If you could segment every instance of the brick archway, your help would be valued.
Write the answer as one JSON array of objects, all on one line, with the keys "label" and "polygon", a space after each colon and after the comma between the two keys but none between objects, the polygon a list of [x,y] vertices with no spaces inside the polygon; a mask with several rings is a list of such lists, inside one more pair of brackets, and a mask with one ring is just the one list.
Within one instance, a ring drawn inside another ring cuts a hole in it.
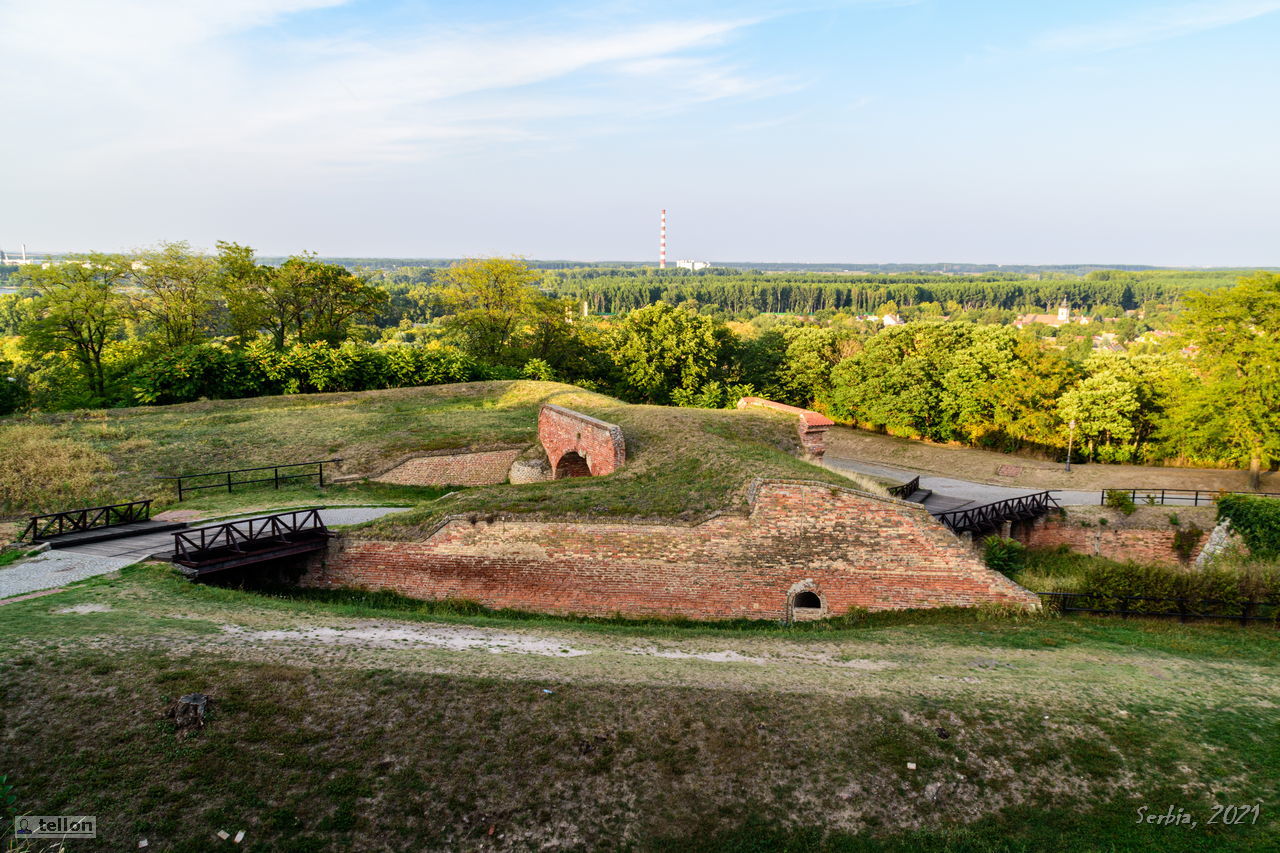
[{"label": "brick archway", "polygon": [[588,477],[592,475],[588,460],[575,451],[568,451],[558,460],[553,469],[553,478],[558,479],[574,477]]},{"label": "brick archway", "polygon": [[625,458],[625,443],[621,427],[556,405],[547,404],[542,406],[539,414],[538,435],[556,479],[571,476],[600,476],[612,473],[623,465]]}]

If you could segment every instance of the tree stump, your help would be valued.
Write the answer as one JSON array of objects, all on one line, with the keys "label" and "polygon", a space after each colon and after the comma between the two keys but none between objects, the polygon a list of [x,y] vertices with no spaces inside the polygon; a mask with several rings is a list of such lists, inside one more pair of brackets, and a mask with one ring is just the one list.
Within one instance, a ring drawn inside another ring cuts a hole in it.
[{"label": "tree stump", "polygon": [[166,716],[174,720],[177,731],[203,728],[205,721],[205,714],[210,702],[209,697],[199,692],[182,696],[170,706]]}]

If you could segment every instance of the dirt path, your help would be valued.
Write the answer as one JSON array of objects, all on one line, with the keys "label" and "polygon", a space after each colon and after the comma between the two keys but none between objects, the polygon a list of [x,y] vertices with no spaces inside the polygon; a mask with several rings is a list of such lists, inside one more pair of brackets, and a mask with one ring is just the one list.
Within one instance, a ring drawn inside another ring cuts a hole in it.
[{"label": "dirt path", "polygon": [[[1001,486],[1031,489],[1096,490],[1106,488],[1152,488],[1248,491],[1248,472],[1235,470],[1093,464],[1073,464],[1071,473],[1064,472],[1062,464],[1036,458],[906,439],[837,426],[828,433],[828,456],[911,469],[942,476]],[[1280,473],[1273,472],[1263,475],[1261,491],[1280,492]]]}]

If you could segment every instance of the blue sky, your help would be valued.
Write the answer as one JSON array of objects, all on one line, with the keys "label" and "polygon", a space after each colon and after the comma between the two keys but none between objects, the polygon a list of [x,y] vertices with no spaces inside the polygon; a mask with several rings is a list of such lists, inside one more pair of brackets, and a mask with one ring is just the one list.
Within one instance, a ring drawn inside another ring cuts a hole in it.
[{"label": "blue sky", "polygon": [[329,255],[445,257],[493,253],[588,260],[653,258],[658,209],[669,209],[671,255],[716,260],[846,262],[1141,263],[1180,265],[1280,265],[1280,0],[1001,2],[946,0],[835,2],[396,2],[373,0],[0,0],[0,158],[0,248],[125,250],[166,239],[245,241],[267,255],[311,249]]}]

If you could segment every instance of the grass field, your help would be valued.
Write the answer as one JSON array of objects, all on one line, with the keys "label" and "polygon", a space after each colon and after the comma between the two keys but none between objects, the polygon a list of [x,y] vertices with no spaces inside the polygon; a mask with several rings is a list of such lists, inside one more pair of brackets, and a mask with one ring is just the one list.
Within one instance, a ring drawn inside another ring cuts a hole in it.
[{"label": "grass field", "polygon": [[[0,470],[0,507],[7,501],[9,515],[153,497],[159,509],[174,502],[173,486],[160,476],[341,457],[335,474],[377,474],[408,454],[430,450],[535,443],[538,406],[552,401],[622,425],[627,438],[628,463],[620,473],[605,478],[469,490],[446,509],[669,517],[692,516],[740,503],[743,486],[754,476],[797,477],[850,485],[850,479],[798,460],[794,418],[763,411],[719,411],[630,405],[567,385],[524,381],[477,383],[356,393],[301,395],[129,409],[89,411],[0,420],[0,432],[12,440],[0,444],[0,469],[11,455],[9,485]],[[288,496],[269,491],[203,494],[181,506],[210,512],[295,504],[316,490],[298,486]],[[346,488],[347,503],[362,495],[377,502],[417,503],[412,491],[368,485]],[[433,504],[408,523],[423,524],[436,510]],[[873,482],[851,483],[878,490]]]},{"label": "grass field", "polygon": [[[0,607],[0,772],[14,784],[21,812],[98,814],[101,849],[134,849],[143,837],[154,851],[212,850],[217,830],[247,831],[242,849],[280,851],[405,850],[557,850],[1264,851],[1280,846],[1280,661],[1274,629],[946,611],[874,615],[832,626],[638,624],[490,614],[375,595],[299,593],[277,597],[187,583],[160,566],[139,566],[51,595]],[[209,725],[191,738],[178,735],[164,713],[173,698],[195,690],[214,697]],[[1214,805],[1259,803],[1259,820],[1238,825],[1209,824]],[[1137,822],[1142,807],[1149,815],[1183,808],[1199,822],[1195,828]]]}]

